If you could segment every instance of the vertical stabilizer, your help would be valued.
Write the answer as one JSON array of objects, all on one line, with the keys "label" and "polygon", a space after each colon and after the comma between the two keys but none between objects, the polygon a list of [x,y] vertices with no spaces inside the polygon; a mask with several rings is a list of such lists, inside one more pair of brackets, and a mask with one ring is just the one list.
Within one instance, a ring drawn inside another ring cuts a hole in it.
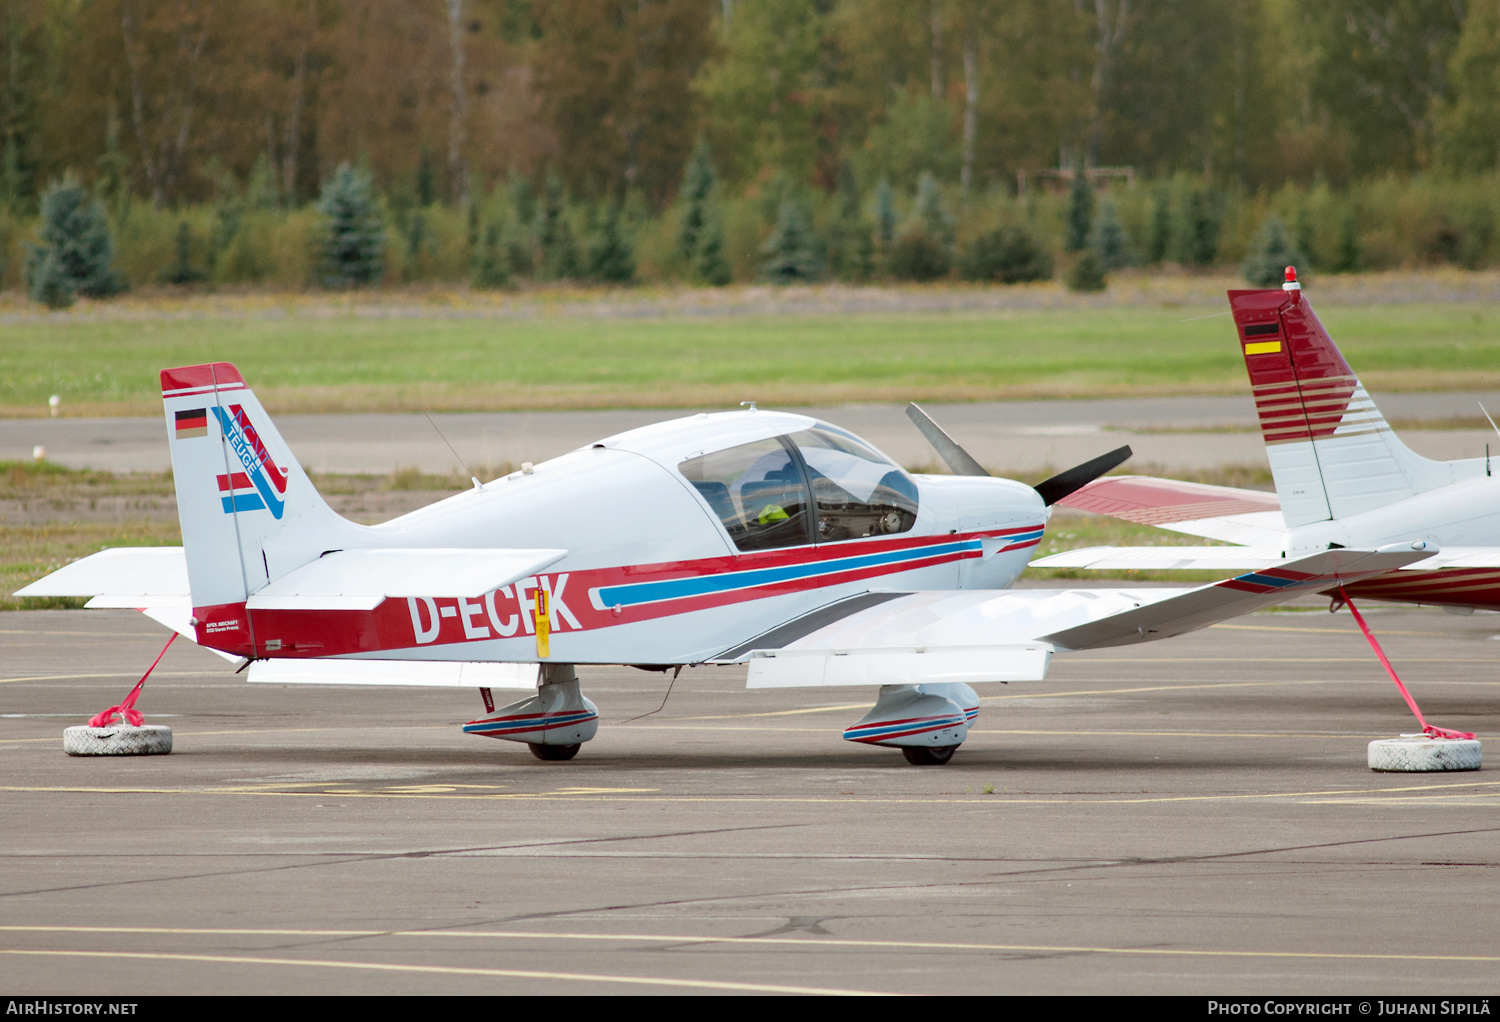
[{"label": "vertical stabilizer", "polygon": [[185,557],[199,643],[250,657],[256,655],[254,624],[244,604],[249,596],[280,576],[330,550],[356,546],[361,528],[337,516],[319,496],[237,369],[228,362],[163,370],[161,380]]},{"label": "vertical stabilizer", "polygon": [[1285,522],[1287,528],[1359,514],[1455,481],[1454,463],[1436,462],[1413,453],[1396,436],[1323,327],[1290,271],[1285,289],[1232,291],[1228,293]]}]

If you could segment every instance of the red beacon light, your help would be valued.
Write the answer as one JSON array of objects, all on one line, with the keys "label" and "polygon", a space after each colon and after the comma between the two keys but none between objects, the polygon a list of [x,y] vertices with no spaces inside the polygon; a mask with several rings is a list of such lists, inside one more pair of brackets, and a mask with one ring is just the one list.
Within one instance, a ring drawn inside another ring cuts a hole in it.
[{"label": "red beacon light", "polygon": [[1288,265],[1285,269],[1285,282],[1282,286],[1284,291],[1292,292],[1301,291],[1301,286],[1297,279],[1296,267]]}]

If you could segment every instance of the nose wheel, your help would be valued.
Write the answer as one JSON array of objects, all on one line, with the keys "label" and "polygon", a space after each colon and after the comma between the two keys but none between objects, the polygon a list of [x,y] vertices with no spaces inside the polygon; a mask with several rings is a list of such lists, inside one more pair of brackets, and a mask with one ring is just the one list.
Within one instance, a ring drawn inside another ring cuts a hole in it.
[{"label": "nose wheel", "polygon": [[902,747],[902,752],[907,762],[913,765],[942,765],[947,763],[959,747],[958,745],[935,747],[909,746]]},{"label": "nose wheel", "polygon": [[581,747],[581,744],[560,745],[547,745],[528,743],[528,747],[535,758],[545,761],[567,761],[575,757]]}]

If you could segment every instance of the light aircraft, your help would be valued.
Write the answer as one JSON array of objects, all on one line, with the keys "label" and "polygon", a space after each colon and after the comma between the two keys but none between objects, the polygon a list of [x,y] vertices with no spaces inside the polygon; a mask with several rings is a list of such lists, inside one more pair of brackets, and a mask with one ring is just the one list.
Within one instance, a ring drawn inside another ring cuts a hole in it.
[{"label": "light aircraft", "polygon": [[[854,434],[804,415],[750,409],[682,418],[632,430],[486,483],[380,525],[363,527],[341,518],[322,500],[235,366],[217,363],[164,370],[161,380],[183,541],[181,548],[112,549],[79,560],[19,591],[20,596],[88,595],[90,607],[131,607],[248,668],[250,681],[479,687],[487,714],[463,727],[469,733],[526,743],[539,759],[568,759],[597,732],[598,710],[580,691],[577,665],[619,664],[678,671],[685,665],[748,663],[748,687],[861,686],[879,689],[873,708],[843,732],[848,741],[899,748],[915,764],[946,763],[964,739],[980,707],[973,683],[1043,680],[1052,654],[1166,638],[1333,585],[1352,583],[1430,555],[1397,535],[1378,549],[1317,549],[1223,582],[1187,589],[1010,589],[1043,534],[1053,503],[1129,457],[1128,447],[1033,486],[990,476],[914,404],[908,412],[956,475],[911,475]],[[521,688],[525,696],[496,711],[494,688]]]},{"label": "light aircraft", "polygon": [[[1427,543],[1432,556],[1345,587],[1346,596],[1434,604],[1456,613],[1500,607],[1500,479],[1493,477],[1489,457],[1439,462],[1414,454],[1394,433],[1316,316],[1290,266],[1282,289],[1230,290],[1228,298],[1252,388],[1276,493],[1132,476],[1101,478],[1062,498],[1064,505],[1235,545],[1081,548],[1036,560],[1034,566],[1104,569],[1262,569],[1327,549],[1375,547],[1398,541]],[[1337,587],[1328,587],[1334,610],[1344,601]]]}]

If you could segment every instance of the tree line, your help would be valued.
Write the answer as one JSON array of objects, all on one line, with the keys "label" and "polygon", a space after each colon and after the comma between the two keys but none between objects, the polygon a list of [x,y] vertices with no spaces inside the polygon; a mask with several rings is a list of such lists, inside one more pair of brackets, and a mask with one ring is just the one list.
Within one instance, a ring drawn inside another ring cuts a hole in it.
[{"label": "tree line", "polygon": [[1065,274],[1074,287],[1097,288],[1112,269],[1168,262],[1197,267],[1259,259],[1260,271],[1290,256],[1329,272],[1439,262],[1475,267],[1499,261],[1497,163],[1500,152],[1500,0],[862,0],[0,0],[0,280],[55,304],[149,282],[325,286],[442,281],[501,288],[515,281],[933,280],[952,277],[1013,283]]},{"label": "tree line", "polygon": [[961,192],[1016,187],[1018,173],[1058,167],[1129,166],[1148,178],[1192,171],[1220,187],[1259,189],[1326,181],[1335,187],[1390,173],[1493,170],[1500,150],[1500,0],[824,0],[0,0],[0,202],[34,206],[46,186],[70,170],[104,196],[123,192],[159,207],[206,201],[257,176],[284,206],[310,203],[340,163],[362,163],[383,191],[460,204],[510,175],[558,176],[574,198],[622,200],[634,191],[656,212],[672,202],[697,139],[707,138],[726,187],[738,195],[780,174],[831,196],[847,163],[861,180],[911,190],[924,172]]}]

